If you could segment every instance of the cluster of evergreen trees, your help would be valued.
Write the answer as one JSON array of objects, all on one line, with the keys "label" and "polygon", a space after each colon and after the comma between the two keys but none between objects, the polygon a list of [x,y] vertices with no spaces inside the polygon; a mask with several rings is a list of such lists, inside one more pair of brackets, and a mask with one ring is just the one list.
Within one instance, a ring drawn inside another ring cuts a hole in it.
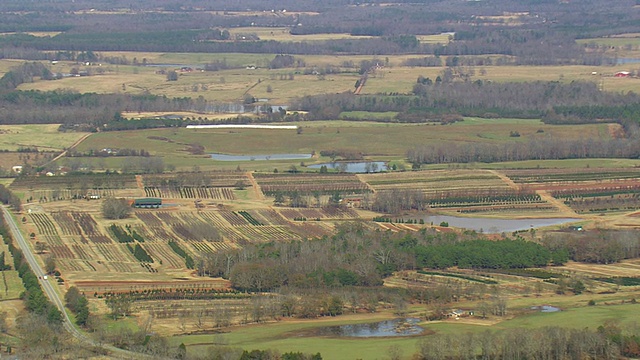
[{"label": "cluster of evergreen trees", "polygon": [[14,210],[19,211],[21,208],[21,201],[19,197],[11,192],[8,188],[1,184],[0,185],[0,203],[7,205],[10,205]]},{"label": "cluster of evergreen trees", "polygon": [[552,252],[541,245],[523,240],[513,240],[493,241],[480,239],[450,244],[445,244],[430,246],[416,246],[412,251],[416,253],[417,266],[438,269],[444,269],[456,266],[462,268],[485,269],[499,269],[541,267],[551,264],[560,265],[568,260],[568,254],[564,252]]},{"label": "cluster of evergreen trees", "polygon": [[89,314],[88,301],[84,295],[85,294],[81,294],[77,287],[73,286],[67,290],[67,292],[65,295],[65,301],[66,305],[76,316],[76,324],[83,326],[87,325]]}]

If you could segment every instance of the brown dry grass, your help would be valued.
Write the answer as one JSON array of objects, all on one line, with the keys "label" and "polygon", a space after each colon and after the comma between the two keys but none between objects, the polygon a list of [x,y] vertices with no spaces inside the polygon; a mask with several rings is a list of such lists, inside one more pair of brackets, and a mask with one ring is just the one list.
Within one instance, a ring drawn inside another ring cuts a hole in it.
[{"label": "brown dry grass", "polygon": [[233,118],[238,116],[238,114],[229,113],[221,114],[205,114],[193,112],[181,112],[122,112],[122,116],[126,118],[132,119],[153,118],[161,117],[166,116],[179,116],[185,118],[202,118],[206,120],[213,120]]},{"label": "brown dry grass", "polygon": [[609,277],[640,277],[640,259],[632,259],[630,260],[622,260],[621,262],[612,264],[593,264],[574,262],[569,262],[563,266],[550,268],[553,270],[565,271],[569,273],[573,273],[584,276]]}]

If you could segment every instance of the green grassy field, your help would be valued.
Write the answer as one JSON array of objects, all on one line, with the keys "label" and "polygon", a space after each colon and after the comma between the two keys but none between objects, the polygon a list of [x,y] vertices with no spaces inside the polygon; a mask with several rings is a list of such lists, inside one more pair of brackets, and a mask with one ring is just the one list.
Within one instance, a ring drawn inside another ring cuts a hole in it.
[{"label": "green grassy field", "polygon": [[21,293],[25,290],[22,281],[18,275],[18,273],[13,267],[13,258],[4,242],[0,242],[0,252],[4,252],[5,256],[5,264],[11,265],[12,270],[6,270],[1,272],[0,277],[0,300],[12,300],[19,299]]},{"label": "green grassy field", "polygon": [[[43,90],[70,89],[79,92],[153,94],[171,97],[202,97],[208,100],[231,102],[240,101],[246,92],[258,98],[267,98],[272,103],[287,104],[297,96],[338,93],[353,90],[360,62],[366,60],[389,64],[371,76],[362,90],[362,94],[396,93],[409,94],[419,75],[435,79],[445,67],[408,67],[400,66],[406,59],[419,57],[414,55],[388,56],[381,57],[369,56],[347,56],[319,55],[297,56],[305,62],[307,68],[331,66],[340,67],[343,73],[325,75],[324,79],[314,75],[303,75],[302,68],[291,68],[268,70],[268,64],[276,55],[264,54],[244,54],[228,53],[222,54],[182,53],[104,52],[104,56],[123,56],[132,62],[134,58],[139,62],[145,60],[149,63],[174,65],[166,70],[184,66],[201,67],[208,62],[224,61],[233,66],[242,68],[212,72],[199,71],[180,73],[177,81],[167,82],[166,75],[157,73],[161,68],[126,65],[90,66],[91,71],[104,73],[88,77],[71,77],[53,81],[39,81],[19,85],[20,90]],[[630,78],[623,79],[611,77],[619,68],[590,66],[484,66],[473,68],[472,80],[486,80],[506,82],[543,81],[593,81],[606,91],[631,91],[640,92],[640,79]],[[79,65],[71,62],[61,62],[51,66],[52,71],[66,73]],[[0,73],[19,63],[4,61],[0,63]],[[250,65],[257,66],[257,69],[245,69]],[[289,80],[289,74],[293,74],[294,80]],[[80,65],[80,70],[88,69]]]},{"label": "green grassy field", "polygon": [[68,132],[64,133],[58,132],[59,124],[53,124],[39,125],[0,125],[0,149],[14,151],[21,147],[36,147],[40,150],[51,151],[60,151],[70,146],[87,133],[77,132]]},{"label": "green grassy field", "polygon": [[[404,338],[338,338],[301,335],[305,331],[322,326],[328,326],[364,322],[374,322],[386,319],[385,314],[371,314],[369,321],[358,320],[354,321],[345,316],[334,320],[283,322],[232,328],[229,333],[218,335],[232,347],[239,347],[247,350],[256,349],[276,349],[282,352],[297,351],[308,353],[320,352],[325,359],[384,359],[390,346],[397,346],[402,350],[404,359],[410,359],[412,354],[416,352],[416,344],[430,335]],[[550,326],[560,326],[580,329],[585,328],[594,329],[608,321],[614,321],[623,326],[632,324],[640,320],[640,304],[626,304],[624,305],[605,305],[576,307],[553,313],[544,313],[531,311],[526,314],[492,325],[476,325],[462,322],[458,323],[450,321],[434,323],[423,323],[424,328],[432,332],[444,334],[461,334],[469,332],[497,331],[518,328],[540,328]],[[190,336],[176,336],[170,340],[176,346],[183,342],[188,346],[189,352],[205,352],[213,340],[213,335],[194,335]],[[531,298],[532,304],[540,305],[545,299]],[[561,297],[560,305],[566,301],[576,301],[569,297]],[[533,306],[525,303],[521,305],[528,307]],[[579,296],[587,301],[587,296]]]},{"label": "green grassy field", "polygon": [[[237,164],[214,162],[206,157],[189,155],[185,150],[188,144],[199,144],[205,147],[207,153],[219,153],[245,155],[280,153],[318,153],[322,150],[340,149],[361,152],[370,158],[403,159],[407,150],[421,144],[452,142],[489,143],[498,143],[510,141],[526,141],[532,138],[550,136],[562,138],[573,138],[585,136],[599,138],[608,136],[607,124],[585,125],[546,125],[537,120],[505,119],[478,119],[470,118],[462,122],[451,125],[393,124],[362,122],[304,122],[295,124],[302,127],[302,133],[298,134],[293,130],[227,129],[159,129],[139,131],[107,132],[93,134],[77,147],[79,151],[106,148],[127,148],[133,144],[152,153],[164,157],[166,163],[175,163],[178,167],[207,166],[231,166],[235,168]],[[510,137],[510,131],[517,131],[522,135],[518,138]],[[253,161],[250,166],[262,166],[259,161]],[[285,164],[296,164],[300,161],[284,161]],[[268,167],[272,167],[275,161],[269,161]],[[107,158],[107,162],[121,160]],[[539,128],[545,132],[538,133]]]},{"label": "green grassy field", "polygon": [[[171,97],[202,97],[207,100],[213,100],[227,102],[241,102],[246,92],[257,98],[268,98],[272,104],[287,104],[293,97],[329,93],[339,93],[353,89],[353,84],[360,77],[356,74],[340,74],[327,76],[323,81],[314,75],[295,74],[293,80],[289,80],[289,75],[297,70],[293,69],[270,70],[265,68],[253,69],[237,69],[212,72],[202,72],[180,73],[177,81],[167,81],[166,75],[156,73],[157,68],[128,66],[119,66],[104,74],[86,77],[70,77],[52,81],[39,81],[20,85],[19,90],[32,90],[51,91],[59,89],[69,89],[82,93],[92,92],[101,93],[127,93],[136,94],[149,93]],[[272,92],[267,92],[269,86]]]},{"label": "green grassy field", "polygon": [[4,281],[0,275],[0,300],[14,300],[20,298],[20,294],[25,290],[21,280],[18,275],[18,272],[14,270],[7,270],[3,272],[6,279],[6,289]]},{"label": "green grassy field", "polygon": [[[297,333],[317,327],[386,320],[388,316],[376,314],[371,314],[368,320],[351,321],[338,318],[328,321],[324,320],[320,321],[281,322],[260,326],[250,326],[234,328],[230,332],[219,336],[232,347],[238,347],[249,350],[254,349],[272,349],[285,352],[321,353],[322,357],[326,359],[385,359],[388,348],[393,345],[397,345],[404,351],[405,357],[415,352],[418,337],[408,338],[362,339],[343,339],[324,337],[304,337]],[[202,353],[206,352],[214,337],[210,335],[196,335],[192,336],[176,336],[171,339],[171,343],[177,346],[183,341],[188,347],[188,351]]]}]

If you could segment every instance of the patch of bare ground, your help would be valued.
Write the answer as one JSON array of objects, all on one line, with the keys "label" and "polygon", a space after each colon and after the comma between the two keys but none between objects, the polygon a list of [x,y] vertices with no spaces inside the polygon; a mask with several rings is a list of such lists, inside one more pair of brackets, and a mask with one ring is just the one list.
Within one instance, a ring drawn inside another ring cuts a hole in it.
[{"label": "patch of bare ground", "polygon": [[617,139],[625,138],[626,134],[624,128],[619,124],[608,124],[607,126],[609,133],[612,138]]}]

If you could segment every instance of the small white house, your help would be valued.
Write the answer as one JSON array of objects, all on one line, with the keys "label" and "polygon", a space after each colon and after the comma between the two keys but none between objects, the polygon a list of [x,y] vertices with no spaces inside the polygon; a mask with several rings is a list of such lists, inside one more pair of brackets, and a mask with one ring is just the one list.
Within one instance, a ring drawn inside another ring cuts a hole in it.
[{"label": "small white house", "polygon": [[21,165],[17,165],[12,167],[12,171],[16,173],[21,173],[23,169],[23,166]]}]

